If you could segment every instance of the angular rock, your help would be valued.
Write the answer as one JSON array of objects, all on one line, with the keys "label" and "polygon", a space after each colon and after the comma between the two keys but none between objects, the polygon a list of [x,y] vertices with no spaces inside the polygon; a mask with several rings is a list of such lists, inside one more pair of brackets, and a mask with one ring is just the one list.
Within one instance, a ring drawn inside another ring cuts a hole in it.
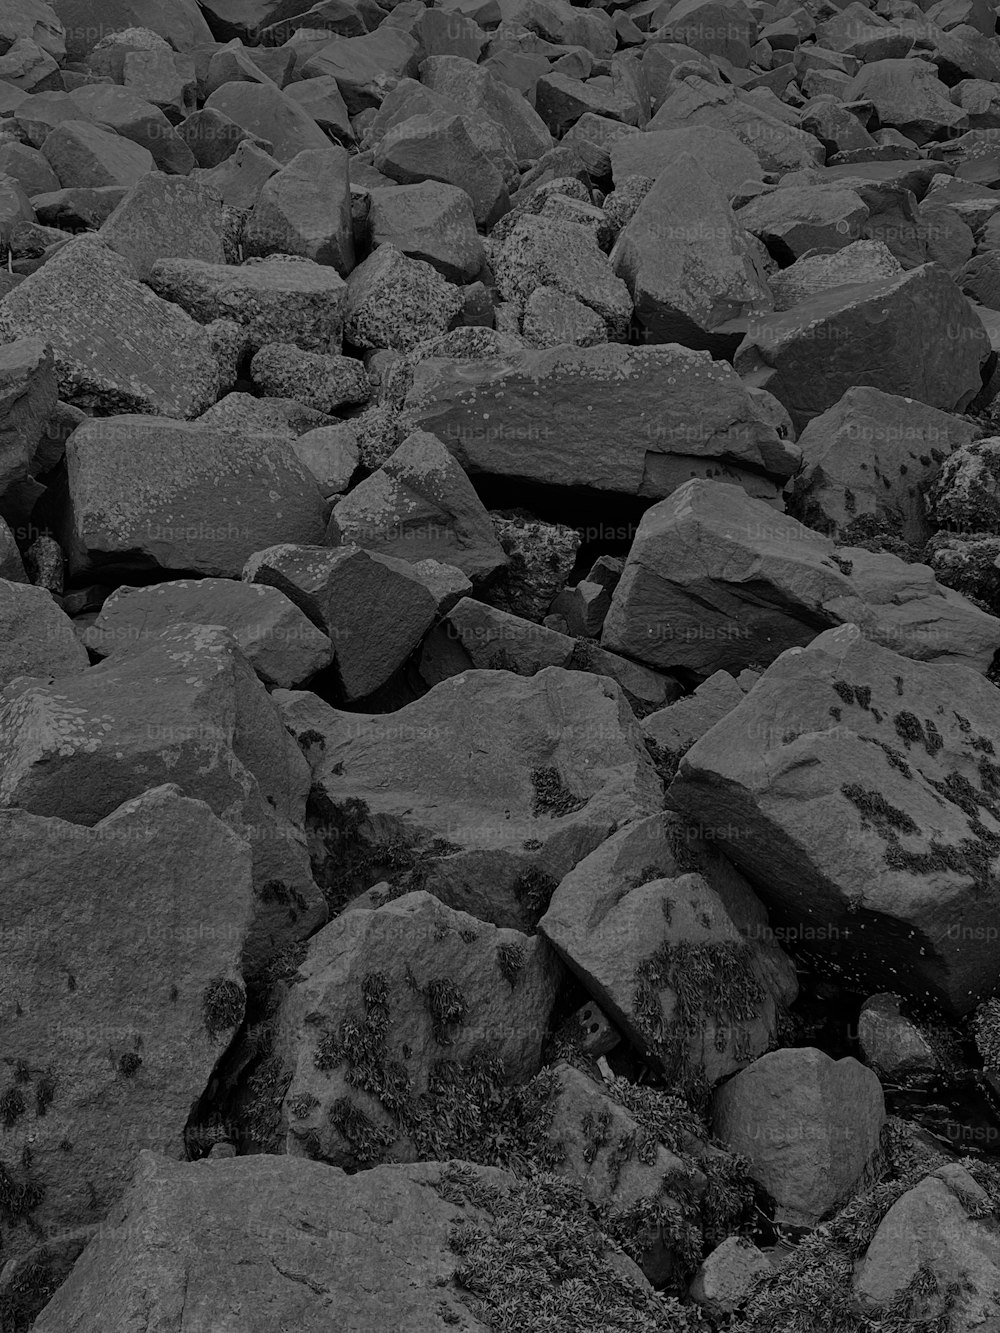
[{"label": "angular rock", "polygon": [[574,568],[581,539],[579,530],[563,525],[546,523],[519,511],[508,512],[494,511],[491,516],[500,543],[510,562],[499,581],[484,594],[494,606],[530,620],[541,621],[557,593],[562,590]]},{"label": "angular rock", "polygon": [[815,1048],[779,1049],[761,1057],[716,1092],[713,1105],[713,1129],[718,1138],[749,1160],[751,1174],[777,1202],[779,1219],[807,1225],[814,1224],[850,1199],[870,1169],[885,1118],[884,1098],[877,1077],[852,1057],[835,1061]]},{"label": "angular rock", "polygon": [[857,240],[832,253],[816,254],[798,259],[788,267],[769,275],[768,281],[777,311],[788,310],[831,288],[889,278],[902,272],[902,265],[882,241]]},{"label": "angular rock", "polygon": [[662,804],[661,787],[622,692],[606,678],[550,667],[527,679],[505,671],[470,671],[444,681],[418,700],[387,716],[337,712],[307,693],[277,695],[288,727],[306,748],[315,783],[314,868],[331,901],[343,904],[385,879],[405,888],[411,873],[419,873],[419,886],[450,906],[501,926],[524,930],[534,927],[558,881],[623,821],[654,813]]},{"label": "angular rock", "polygon": [[462,308],[462,293],[428,263],[407,257],[389,243],[381,246],[351,273],[347,285],[345,335],[358,348],[393,348],[403,351],[411,350],[420,342],[447,331]]},{"label": "angular rock", "polygon": [[213,264],[225,263],[223,205],[212,191],[190,179],[150,174],[132,187],[100,228],[100,238],[109,248],[128,259],[140,280],[148,277],[155,261],[166,258],[194,259]]},{"label": "angular rock", "polygon": [[741,481],[753,493],[773,497],[778,490],[767,474],[785,480],[797,467],[799,453],[762,419],[738,376],[707,354],[675,346],[632,347],[609,344],[588,348],[531,349],[477,361],[430,358],[415,365],[413,383],[405,399],[404,427],[427,430],[445,442],[468,472],[657,498],[667,495],[691,476],[720,475]]},{"label": "angular rock", "polygon": [[37,150],[27,145],[8,139],[0,145],[0,173],[18,182],[29,197],[58,190],[60,186],[59,180],[46,158]]},{"label": "angular rock", "polygon": [[463,188],[436,181],[426,181],[422,183],[372,190],[369,217],[370,236],[373,249],[388,243],[406,256],[432,264],[445,278],[454,283],[468,282],[479,274],[485,260],[485,253],[477,229],[470,198]]},{"label": "angular rock", "polygon": [[319,412],[329,414],[344,406],[365,403],[370,395],[370,384],[363,363],[353,358],[304,352],[293,343],[268,343],[254,355],[250,365],[250,373],[254,384],[269,396],[291,398]]},{"label": "angular rock", "polygon": [[467,59],[455,55],[431,54],[420,66],[420,81],[431,90],[449,98],[469,114],[481,113],[500,124],[510,135],[518,162],[530,166],[554,145],[541,117],[518,91],[496,77],[485,67],[475,63],[475,58]]},{"label": "angular rock", "polygon": [[745,691],[727,671],[717,671],[697,687],[693,693],[677,700],[667,707],[645,717],[642,722],[642,731],[672,763],[677,761],[694,743],[742,701]]},{"label": "angular rock", "polygon": [[846,185],[791,186],[759,195],[738,210],[736,216],[740,225],[759,238],[780,261],[790,262],[816,250],[830,251],[844,247],[862,236],[862,229],[870,214],[870,210],[859,194]]},{"label": "angular rock", "polygon": [[963,411],[982,388],[981,368],[990,353],[989,338],[973,310],[946,273],[937,264],[925,264],[892,278],[835,289],[814,297],[786,312],[754,317],[733,363],[748,384],[766,388],[785,405],[798,429],[839,400],[847,389],[866,379],[873,388],[911,398],[947,411]]},{"label": "angular rock", "polygon": [[873,59],[869,58],[842,94],[845,101],[869,101],[873,105],[882,125],[896,128],[917,144],[957,134],[968,126],[967,114],[953,103],[933,64],[921,59]]},{"label": "angular rock", "polygon": [[300,255],[317,263],[332,266],[344,278],[354,266],[354,244],[351,220],[351,202],[347,154],[343,148],[329,143],[322,149],[309,149],[297,154],[265,182],[244,229],[243,240],[245,255],[265,256],[275,253]]},{"label": "angular rock", "polygon": [[938,524],[967,532],[1000,534],[1000,437],[990,437],[976,441],[964,440],[955,452],[944,460],[927,496],[927,507],[931,516]]},{"label": "angular rock", "polygon": [[717,1319],[733,1314],[743,1303],[755,1279],[773,1272],[767,1257],[744,1236],[731,1236],[725,1240],[702,1262],[689,1290],[691,1300]]},{"label": "angular rock", "polygon": [[346,492],[359,464],[359,451],[355,438],[347,427],[350,423],[342,423],[336,426],[317,427],[298,436],[292,446],[300,460],[314,475],[325,497]]},{"label": "angular rock", "polygon": [[354,545],[414,563],[432,558],[460,569],[473,580],[489,579],[508,563],[488,513],[461,467],[441,442],[432,435],[418,432],[410,434],[382,466],[335,506],[326,535],[329,544]]},{"label": "angular rock", "polygon": [[74,632],[72,624],[45,588],[0,578],[0,690],[19,675],[57,678],[85,671],[89,665],[87,653]]},{"label": "angular rock", "polygon": [[415,184],[428,180],[439,181],[462,188],[470,197],[477,226],[489,229],[510,208],[510,201],[505,181],[499,169],[470,136],[463,117],[441,111],[434,111],[427,114],[412,115],[387,131],[375,151],[374,166],[381,173],[402,184]]},{"label": "angular rock", "polygon": [[148,282],[159,295],[178,305],[202,324],[220,318],[231,318],[246,328],[252,352],[271,342],[293,342],[304,350],[339,353],[347,286],[334,269],[302,258],[292,261],[270,258],[236,266],[212,264],[194,260],[161,260],[154,265]]},{"label": "angular rock", "polygon": [[768,665],[787,648],[806,645],[820,628],[855,621],[861,634],[916,660],[962,663],[987,671],[1000,642],[1000,623],[936,582],[927,566],[906,564],[895,556],[835,545],[833,541],[749,496],[739,487],[693,479],[643,516],[605,622],[602,644],[659,669],[682,669],[704,676],[722,668],[735,672],[754,663]]},{"label": "angular rock", "polygon": [[[276,1022],[280,1034],[274,1054],[291,1077],[283,1103],[286,1151],[350,1168],[419,1158],[436,1126],[420,1123],[421,1100],[432,1096],[437,1064],[444,1058],[467,1070],[473,1058],[499,1061],[505,1082],[523,1082],[537,1072],[561,970],[543,939],[491,926],[465,913],[454,911],[426,892],[412,892],[374,911],[358,907],[345,913],[314,937]],[[348,1034],[360,1027],[380,1054],[351,1046]],[[377,1061],[390,1065],[393,1073],[382,1080],[370,1068]]]},{"label": "angular rock", "polygon": [[744,880],[717,850],[698,840],[674,814],[661,814],[630,824],[585,858],[559,884],[538,927],[619,1030],[672,1083],[690,1089],[705,1079],[710,1086],[764,1053],[774,1041],[779,1013],[798,994],[794,967],[770,937],[766,913]]},{"label": "angular rock", "polygon": [[140,411],[183,418],[197,415],[216,399],[218,371],[208,337],[185,313],[157,297],[136,280],[131,264],[94,238],[80,237],[73,239],[0,302],[0,340],[9,342],[22,337],[43,336],[53,347],[61,397],[74,405],[114,412]]},{"label": "angular rock", "polygon": [[199,168],[210,169],[218,166],[232,156],[241,142],[248,141],[262,147],[262,141],[217,109],[203,109],[194,112],[183,120],[176,128],[178,134],[189,147]]},{"label": "angular rock", "polygon": [[205,104],[206,109],[217,110],[248,132],[272,143],[271,153],[280,164],[289,164],[299,153],[311,149],[329,151],[331,144],[319,126],[298,103],[286,95],[273,83],[255,83],[235,81],[223,85],[210,94]]},{"label": "angular rock", "polygon": [[197,424],[225,430],[235,430],[243,434],[266,434],[276,436],[291,443],[308,431],[329,427],[335,422],[333,418],[293,399],[272,397],[260,398],[245,393],[231,392],[221,399],[199,418]]},{"label": "angular rock", "polygon": [[613,178],[617,188],[630,175],[644,176],[655,180],[666,170],[674,167],[684,154],[692,155],[728,198],[732,198],[745,183],[759,178],[762,169],[755,152],[733,134],[706,126],[694,125],[690,127],[650,131],[637,135],[621,136],[610,145]]},{"label": "angular rock", "polygon": [[218,577],[237,577],[250,554],[279,540],[314,541],[322,535],[323,505],[317,484],[286,443],[268,435],[240,434],[203,425],[139,416],[120,415],[109,419],[93,419],[80,426],[67,443],[69,497],[66,547],[74,574],[105,564],[198,573]]},{"label": "angular rock", "polygon": [[283,544],[264,549],[258,548],[243,570],[243,580],[277,587],[334,642],[337,674],[347,701],[364,698],[385,683],[412,652],[436,616],[436,604],[424,585],[404,561],[366,552],[357,547],[328,548],[317,545]]},{"label": "angular rock", "polygon": [[335,37],[313,54],[301,65],[299,72],[301,78],[329,75],[335,78],[350,115],[356,116],[367,108],[379,105],[385,92],[387,79],[400,79],[416,74],[418,44],[414,37],[397,26],[387,25],[360,36],[348,38]]},{"label": "angular rock", "polygon": [[103,83],[88,83],[73,89],[68,98],[69,111],[72,119],[87,120],[147,151],[158,169],[167,173],[185,175],[195,166],[195,160],[190,150],[162,111],[130,89]]},{"label": "angular rock", "polygon": [[267,180],[281,169],[281,164],[253,139],[247,138],[237,143],[234,149],[221,162],[197,175],[199,182],[213,189],[228,208],[239,211],[241,216],[253,209]]},{"label": "angular rock", "polygon": [[58,395],[52,348],[39,337],[24,337],[0,346],[0,498],[14,486],[28,476],[46,424],[55,409]]},{"label": "angular rock", "polygon": [[[100,1218],[125,1190],[141,1147],[154,1145],[170,1157],[184,1158],[186,1123],[244,1013],[240,956],[250,922],[252,891],[249,844],[219,821],[202,801],[186,799],[175,786],[159,786],[118,807],[90,828],[17,809],[0,810],[6,870],[2,886],[5,919],[19,923],[7,936],[1,990],[5,1012],[5,1106],[12,1108],[4,1126],[7,1187],[25,1191],[20,1208],[6,1211],[4,1253],[8,1259],[37,1243],[32,1226],[55,1234]],[[97,937],[104,946],[96,952],[89,946]],[[26,1074],[18,1087],[14,1066]],[[190,875],[193,856],[200,875]],[[205,895],[201,875],[213,888]]]},{"label": "angular rock", "polygon": [[608,324],[591,307],[553,287],[542,285],[535,288],[525,302],[521,330],[524,341],[530,347],[539,349],[555,347],[567,344],[577,347],[590,347],[605,343],[609,340]]},{"label": "angular rock", "polygon": [[147,29],[170,41],[177,51],[190,51],[201,45],[212,42],[212,34],[196,0],[174,0],[167,9],[157,0],[57,0],[52,7],[65,27],[67,56],[72,60],[82,59],[105,38],[123,30],[137,28]]},{"label": "angular rock", "polygon": [[557,631],[499,610],[465,596],[441,619],[424,641],[419,661],[420,677],[429,687],[469,669],[514,671],[517,675],[530,676],[549,666],[568,668],[574,665],[573,658],[576,645],[573,639]]},{"label": "angular rock", "polygon": [[85,639],[89,648],[103,655],[114,655],[123,645],[131,649],[181,624],[221,625],[230,631],[241,652],[267,686],[293,688],[333,663],[333,643],[282,594],[273,588],[229,579],[208,578],[199,580],[179,580],[146,587],[122,586],[109,597]]},{"label": "angular rock", "polygon": [[926,1075],[936,1071],[940,1065],[929,1043],[915,1024],[900,1014],[900,997],[893,994],[878,994],[865,1001],[858,1019],[858,1041],[865,1063],[876,1071],[880,1077],[896,1084],[914,1075]]}]

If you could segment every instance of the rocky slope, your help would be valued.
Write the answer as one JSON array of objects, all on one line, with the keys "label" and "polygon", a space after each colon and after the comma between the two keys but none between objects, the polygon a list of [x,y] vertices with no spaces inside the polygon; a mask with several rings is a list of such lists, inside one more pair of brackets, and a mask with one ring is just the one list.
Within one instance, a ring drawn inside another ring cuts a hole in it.
[{"label": "rocky slope", "polygon": [[238,1333],[487,1330],[504,1333],[1000,1333],[1000,40],[989,0],[439,0],[0,0],[0,1333]]}]

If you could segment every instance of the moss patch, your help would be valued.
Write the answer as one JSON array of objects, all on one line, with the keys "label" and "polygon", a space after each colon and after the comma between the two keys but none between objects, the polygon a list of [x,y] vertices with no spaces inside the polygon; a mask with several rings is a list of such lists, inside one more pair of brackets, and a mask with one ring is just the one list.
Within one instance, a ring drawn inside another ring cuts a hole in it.
[{"label": "moss patch", "polygon": [[243,989],[235,980],[223,978],[216,978],[207,986],[202,999],[202,1017],[205,1028],[213,1038],[224,1032],[235,1029],[242,1021],[245,1008],[245,997]]}]

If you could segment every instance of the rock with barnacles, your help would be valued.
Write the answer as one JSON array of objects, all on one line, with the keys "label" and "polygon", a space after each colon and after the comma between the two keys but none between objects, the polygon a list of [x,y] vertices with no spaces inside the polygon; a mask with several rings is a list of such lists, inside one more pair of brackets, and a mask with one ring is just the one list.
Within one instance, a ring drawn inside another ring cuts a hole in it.
[{"label": "rock with barnacles", "polygon": [[57,1233],[102,1219],[124,1191],[141,1148],[154,1147],[171,1158],[184,1159],[186,1121],[244,1015],[241,957],[253,909],[251,849],[246,839],[220,821],[203,801],[188,799],[175,785],[159,786],[117,807],[91,827],[14,807],[0,811],[5,867],[0,887],[6,929],[0,991],[5,1017],[0,1097],[3,1121],[4,1255],[7,1260],[37,1244],[38,1228]]},{"label": "rock with barnacles", "polygon": [[291,1076],[283,1103],[286,1151],[357,1169],[387,1160],[464,1157],[462,1132],[446,1109],[477,1078],[484,1088],[484,1114],[490,1085],[524,1081],[536,1073],[561,971],[545,941],[491,925],[449,908],[426,892],[412,892],[373,910],[359,908],[345,913],[314,937],[278,1017],[274,1054]]},{"label": "rock with barnacles", "polygon": [[997,691],[980,673],[967,667],[917,662],[863,639],[854,625],[844,625],[782,654],[738,705],[687,751],[669,790],[670,806],[712,831],[738,827],[742,836],[726,841],[726,852],[771,907],[791,917],[806,949],[827,969],[861,987],[926,992],[958,1013],[967,1013],[998,984],[1000,968],[993,942],[1000,897],[1000,770],[994,746],[1000,719]]},{"label": "rock with barnacles", "polygon": [[581,862],[560,882],[538,927],[621,1032],[671,1082],[691,1089],[704,1081],[711,1085],[749,1063],[774,1041],[780,1012],[798,994],[794,968],[773,938],[766,912],[744,879],[722,855],[673,814],[660,814],[634,823],[614,835]]},{"label": "rock with barnacles", "polygon": [[506,671],[474,670],[449,678],[416,701],[388,715],[340,712],[309,693],[277,692],[274,697],[312,767],[313,786],[309,813],[314,869],[331,902],[341,906],[385,879],[401,890],[415,882],[450,906],[505,927],[530,929],[545,910],[556,884],[621,822],[659,810],[662,788],[622,691],[608,678],[549,667],[528,678]]}]

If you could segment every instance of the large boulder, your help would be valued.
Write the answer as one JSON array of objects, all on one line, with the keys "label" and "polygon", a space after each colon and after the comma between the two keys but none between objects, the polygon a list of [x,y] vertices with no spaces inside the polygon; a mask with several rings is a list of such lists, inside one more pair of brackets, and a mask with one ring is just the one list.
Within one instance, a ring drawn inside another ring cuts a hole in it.
[{"label": "large boulder", "polygon": [[137,280],[132,264],[93,237],[73,239],[0,301],[0,343],[27,337],[41,337],[53,347],[61,399],[79,406],[110,412],[141,412],[177,418],[193,418],[215,401],[220,378],[209,336],[182,310],[157,296]]},{"label": "large boulder", "polygon": [[81,571],[106,563],[237,578],[250,554],[277,541],[319,541],[323,531],[323,500],[315,480],[287,443],[271,435],[246,433],[160,418],[124,415],[84,422],[67,441],[68,502],[65,542],[72,570]]},{"label": "large boulder", "polygon": [[276,1022],[279,1035],[273,1053],[290,1078],[284,1098],[285,1151],[355,1168],[387,1160],[405,1161],[427,1156],[436,1132],[435,1080],[443,1060],[467,1068],[474,1057],[498,1062],[503,1081],[524,1082],[538,1070],[560,975],[559,965],[543,940],[485,924],[470,915],[450,909],[427,892],[413,892],[374,910],[356,909],[344,913],[313,938]]},{"label": "large boulder", "polygon": [[351,221],[351,198],[347,153],[338,145],[328,144],[325,148],[304,149],[266,181],[243,231],[244,254],[252,256],[265,256],[275,253],[298,255],[334,268],[345,278],[354,265],[354,242]]},{"label": "large boulder", "polygon": [[243,1017],[244,997],[240,963],[253,905],[250,849],[246,839],[224,825],[201,800],[188,799],[174,786],[159,786],[118,807],[91,828],[9,807],[0,811],[5,867],[0,887],[6,930],[0,989],[4,1011],[4,1069],[0,1079],[4,1109],[5,1261],[35,1244],[39,1228],[54,1233],[100,1220],[128,1184],[140,1148],[155,1146],[172,1158],[184,1159],[186,1122]]},{"label": "large boulder", "polygon": [[987,671],[1000,644],[1000,622],[936,580],[928,567],[857,547],[842,546],[748,495],[738,486],[692,479],[643,515],[602,628],[603,645],[659,669],[685,669],[703,677],[719,669],[734,671],[771,662],[786,648],[806,645],[820,628],[856,621],[864,635],[917,660],[963,663]]},{"label": "large boulder", "polygon": [[615,1025],[670,1082],[691,1090],[704,1082],[711,1085],[754,1060],[774,1043],[780,1013],[798,994],[794,967],[770,937],[766,912],[740,873],[675,815],[668,813],[633,822],[580,861],[556,889],[539,928]]},{"label": "large boulder", "polygon": [[782,654],[741,702],[687,751],[669,790],[669,804],[707,829],[739,827],[745,835],[726,843],[727,854],[749,879],[769,907],[801,937],[822,942],[821,963],[864,987],[934,995],[959,1012],[969,1012],[1000,980],[994,937],[1000,848],[1000,771],[992,756],[999,717],[996,688],[969,667],[914,662],[864,639],[848,624]]},{"label": "large boulder", "polygon": [[117,33],[138,28],[149,30],[170,41],[176,51],[190,51],[213,40],[211,31],[196,0],[173,0],[166,6],[159,0],[54,0],[52,7],[64,27],[66,35],[66,53],[71,60],[81,60],[104,40]]},{"label": "large boulder", "polygon": [[558,881],[624,820],[654,813],[662,804],[661,786],[622,691],[608,678],[550,667],[527,679],[507,671],[475,670],[450,678],[413,703],[387,716],[339,712],[308,693],[276,694],[292,734],[303,744],[313,771],[312,829],[315,870],[330,897],[344,903],[385,879],[400,887],[423,887],[450,906],[501,926],[528,929],[537,921]]},{"label": "large boulder", "polygon": [[885,1116],[884,1096],[876,1074],[851,1057],[835,1060],[816,1048],[779,1049],[763,1056],[716,1091],[712,1107],[713,1131],[731,1150],[747,1157],[751,1174],[778,1205],[777,1219],[800,1225],[813,1225],[848,1201],[871,1170]]},{"label": "large boulder", "polygon": [[414,366],[413,382],[404,404],[404,425],[436,434],[470,473],[660,499],[692,476],[721,475],[745,485],[754,494],[775,498],[779,484],[796,470],[799,454],[760,413],[755,401],[730,367],[712,360],[709,354],[675,346],[633,348],[609,343],[599,347],[515,351],[503,356],[472,361],[430,357]]}]

